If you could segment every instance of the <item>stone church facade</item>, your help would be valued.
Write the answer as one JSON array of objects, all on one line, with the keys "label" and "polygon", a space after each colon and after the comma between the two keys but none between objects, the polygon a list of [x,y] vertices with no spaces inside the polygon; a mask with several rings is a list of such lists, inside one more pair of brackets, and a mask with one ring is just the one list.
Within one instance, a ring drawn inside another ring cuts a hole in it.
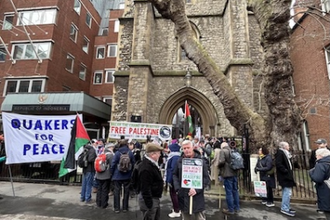
[{"label": "stone church facade", "polygon": [[[198,112],[198,117],[195,121],[202,130],[202,135],[207,133],[213,136],[231,136],[238,135],[225,117],[222,106],[206,79],[198,70],[193,62],[186,58],[178,42],[172,21],[162,18],[147,0],[127,0],[124,14],[120,21],[120,29],[118,43],[119,48],[115,78],[111,121],[131,121],[131,116],[141,116],[141,122],[148,123],[171,124],[179,108],[183,108],[186,100],[193,111]],[[259,88],[261,81],[260,72],[262,53],[260,42],[259,29],[254,16],[247,9],[245,0],[192,0],[186,3],[186,12],[197,38],[212,58],[231,82],[237,93],[252,108],[256,111],[261,112],[265,110],[260,99],[262,92]]]}]

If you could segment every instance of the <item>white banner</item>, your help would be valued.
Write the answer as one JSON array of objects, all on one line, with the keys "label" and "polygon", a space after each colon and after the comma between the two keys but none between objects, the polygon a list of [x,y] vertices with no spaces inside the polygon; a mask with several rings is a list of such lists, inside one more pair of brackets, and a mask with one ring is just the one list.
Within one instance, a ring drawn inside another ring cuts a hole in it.
[{"label": "white banner", "polygon": [[6,164],[25,163],[51,161],[61,161],[64,154],[65,156],[71,137],[71,131],[76,115],[67,115],[63,116],[53,115],[44,116],[40,115],[24,115],[2,112],[6,153],[7,157]]},{"label": "white banner", "polygon": [[162,140],[167,140],[171,139],[172,131],[172,125],[156,124],[139,123],[120,121],[111,121],[110,124],[109,134],[109,138],[121,139],[119,137],[124,136],[126,140],[127,139],[146,139],[147,135],[150,135],[152,139],[158,138]]}]

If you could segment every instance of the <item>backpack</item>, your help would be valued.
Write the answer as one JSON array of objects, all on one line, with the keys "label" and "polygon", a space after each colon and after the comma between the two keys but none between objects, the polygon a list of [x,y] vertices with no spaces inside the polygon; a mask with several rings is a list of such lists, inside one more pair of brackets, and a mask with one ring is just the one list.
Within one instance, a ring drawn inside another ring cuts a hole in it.
[{"label": "backpack", "polygon": [[107,159],[107,154],[108,156],[110,152],[106,152],[108,153],[103,153],[99,154],[95,160],[94,165],[95,170],[97,173],[101,173],[105,171],[109,168],[108,160]]},{"label": "backpack", "polygon": [[84,146],[83,152],[78,156],[78,166],[81,168],[86,168],[88,166],[88,162],[87,158],[89,149],[88,148]]},{"label": "backpack", "polygon": [[235,170],[244,169],[244,161],[241,154],[238,151],[232,150],[230,152],[230,157],[231,159],[229,164],[232,169]]},{"label": "backpack", "polygon": [[125,173],[131,170],[132,166],[132,165],[129,155],[129,151],[128,151],[124,153],[122,153],[120,152],[121,155],[120,156],[119,162],[117,167],[120,172],[125,172]]},{"label": "backpack", "polygon": [[137,195],[140,191],[139,172],[139,168],[142,161],[140,160],[141,161],[137,161],[134,166],[132,173],[130,184],[131,189],[133,189]]}]

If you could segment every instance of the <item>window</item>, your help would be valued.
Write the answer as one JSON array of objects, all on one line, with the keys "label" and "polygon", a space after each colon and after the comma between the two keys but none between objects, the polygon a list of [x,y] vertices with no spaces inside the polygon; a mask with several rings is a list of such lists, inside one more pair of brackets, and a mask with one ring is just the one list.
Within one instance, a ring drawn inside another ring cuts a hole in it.
[{"label": "window", "polygon": [[113,70],[106,70],[105,81],[105,83],[113,83],[114,81],[114,76],[113,75],[115,71]]},{"label": "window", "polygon": [[5,91],[3,95],[5,96],[6,95],[9,93],[21,93],[40,92],[44,92],[44,90],[46,79],[31,79],[28,78],[24,79],[6,79],[4,91]]},{"label": "window", "polygon": [[74,3],[74,9],[80,16],[81,6],[81,2],[79,0],[75,0]]},{"label": "window", "polygon": [[68,54],[67,56],[66,63],[66,67],[65,67],[67,71],[70,71],[68,72],[73,73],[74,61],[74,57],[72,55]]},{"label": "window", "polygon": [[5,15],[4,18],[2,29],[5,30],[11,30],[13,25],[13,23],[14,15]]},{"label": "window", "polygon": [[86,75],[86,66],[83,64],[80,65],[79,78],[85,81]]},{"label": "window", "polygon": [[19,17],[17,25],[31,25],[50,24],[54,24],[56,20],[57,9],[43,9],[45,10],[40,10],[24,11],[20,11],[18,15]]},{"label": "window", "polygon": [[117,33],[119,32],[119,20],[116,20],[114,24],[114,32]]},{"label": "window", "polygon": [[330,0],[321,0],[322,6],[322,10],[327,13],[329,13],[330,11]]},{"label": "window", "polygon": [[29,43],[23,44],[13,44],[12,55],[14,60],[33,59],[38,59],[38,58],[42,59],[46,59],[50,58],[51,46],[51,42],[37,42],[33,43],[33,45]]},{"label": "window", "polygon": [[6,61],[5,60],[6,56],[6,53],[7,55],[6,50],[4,46],[0,46],[0,62]]},{"label": "window", "polygon": [[112,45],[108,45],[108,57],[116,57],[117,55],[117,45],[115,44],[110,44]]},{"label": "window", "polygon": [[78,30],[76,26],[73,24],[71,24],[70,31],[70,39],[74,41],[75,43],[77,39],[77,34]]},{"label": "window", "polygon": [[89,41],[90,42],[88,38],[84,37],[83,41],[82,50],[86,53],[88,54],[89,45]]},{"label": "window", "polygon": [[103,36],[107,36],[108,34],[108,28],[102,28],[101,35]]},{"label": "window", "polygon": [[112,106],[112,97],[104,97],[103,99],[103,103],[104,102]]},{"label": "window", "polygon": [[[188,61],[188,58],[186,52],[181,46],[179,40],[178,41],[178,58],[179,62],[183,62]],[[196,39],[199,41],[200,37],[200,33],[197,27],[194,23],[190,22],[191,27],[193,31],[193,33]]]},{"label": "window", "polygon": [[94,84],[102,84],[103,72],[101,71],[96,71],[98,72],[94,72],[93,83]]},{"label": "window", "polygon": [[125,3],[120,3],[119,5],[119,9],[124,9],[125,7]]},{"label": "window", "polygon": [[86,24],[89,26],[87,27],[91,27],[92,22],[92,18],[90,14],[87,12],[86,17]]},{"label": "window", "polygon": [[105,47],[104,46],[100,46],[96,48],[96,58],[99,59],[103,59],[105,56]]},{"label": "window", "polygon": [[330,79],[330,46],[328,46],[325,50],[326,61],[328,74],[328,79]]}]

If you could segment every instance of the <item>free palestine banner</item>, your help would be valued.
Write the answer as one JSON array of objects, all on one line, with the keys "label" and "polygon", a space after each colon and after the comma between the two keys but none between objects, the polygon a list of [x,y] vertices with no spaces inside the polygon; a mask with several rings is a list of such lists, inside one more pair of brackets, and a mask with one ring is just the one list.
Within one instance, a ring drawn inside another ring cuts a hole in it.
[{"label": "free palestine banner", "polygon": [[46,116],[42,115],[25,115],[3,112],[2,115],[5,140],[6,155],[7,157],[6,164],[25,163],[51,161],[61,161],[63,157],[66,153],[70,142],[72,127],[75,121],[76,115],[66,115],[62,116],[54,115],[50,115]]}]

